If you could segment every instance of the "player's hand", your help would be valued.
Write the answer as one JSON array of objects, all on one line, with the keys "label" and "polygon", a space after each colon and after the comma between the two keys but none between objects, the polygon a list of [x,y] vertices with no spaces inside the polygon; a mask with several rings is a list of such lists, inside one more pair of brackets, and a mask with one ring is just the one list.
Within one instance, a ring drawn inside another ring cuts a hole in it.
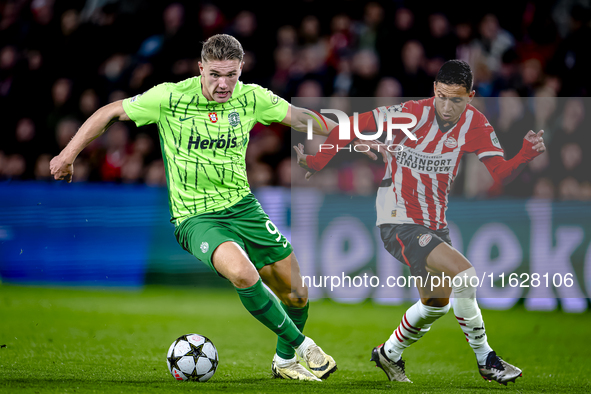
[{"label": "player's hand", "polygon": [[316,172],[308,167],[307,163],[306,158],[309,155],[304,154],[304,148],[303,144],[299,143],[297,146],[293,146],[297,156],[297,161],[298,165],[308,171],[305,176],[305,180],[309,180],[312,175]]},{"label": "player's hand", "polygon": [[55,180],[66,180],[71,183],[74,170],[73,168],[73,164],[63,158],[59,155],[53,158],[50,163],[50,167],[51,175],[53,175]]},{"label": "player's hand", "polygon": [[[378,159],[377,155],[369,149],[374,150],[381,154],[384,163],[388,163],[387,152],[387,145],[377,140],[365,140],[357,139],[353,142],[353,146],[356,147],[361,145],[362,147],[358,148],[356,151],[364,154],[374,161]],[[370,149],[365,148],[369,147]]]},{"label": "player's hand", "polygon": [[546,151],[546,148],[544,144],[543,137],[544,132],[545,131],[541,130],[536,134],[531,129],[526,135],[524,138],[528,141],[534,146],[531,148],[539,153],[542,153]]}]

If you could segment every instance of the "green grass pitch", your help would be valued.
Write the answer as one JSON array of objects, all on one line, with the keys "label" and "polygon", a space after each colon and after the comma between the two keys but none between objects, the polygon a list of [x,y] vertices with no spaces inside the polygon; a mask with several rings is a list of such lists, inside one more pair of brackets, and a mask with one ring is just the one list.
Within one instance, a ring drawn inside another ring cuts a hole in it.
[{"label": "green grass pitch", "polygon": [[[395,392],[406,393],[511,392],[532,393],[591,392],[590,339],[591,313],[573,315],[559,312],[527,312],[521,306],[509,311],[484,311],[489,342],[500,355],[523,369],[525,376],[507,387],[485,381],[478,375],[474,356],[451,312],[439,320],[425,337],[406,351],[407,373],[414,384],[389,382],[382,371],[369,362],[371,349],[385,340],[396,326],[407,306],[381,306],[369,302],[356,305],[342,305],[325,300],[312,303],[306,333],[337,360],[339,370],[325,382],[285,381],[271,378],[270,366],[275,346],[275,336],[244,310],[236,294],[232,291],[188,288],[148,287],[138,291],[61,289],[16,286],[1,284],[0,289],[0,368],[0,393],[165,393],[198,392],[250,393],[321,392],[365,393]],[[213,378],[207,383],[176,382],[167,370],[165,357],[168,347],[178,336],[193,332],[208,336],[217,347],[220,358],[219,368]]]}]

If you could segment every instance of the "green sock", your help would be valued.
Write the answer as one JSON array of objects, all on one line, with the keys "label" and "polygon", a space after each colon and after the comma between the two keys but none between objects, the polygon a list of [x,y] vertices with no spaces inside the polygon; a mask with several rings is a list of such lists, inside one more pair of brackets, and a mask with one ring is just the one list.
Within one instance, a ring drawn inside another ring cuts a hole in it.
[{"label": "green sock", "polygon": [[287,344],[292,348],[299,346],[304,341],[305,337],[296,326],[284,309],[280,306],[279,302],[274,295],[269,292],[263,285],[260,278],[255,285],[244,289],[236,288],[241,301],[247,310],[258,320],[275,333]]},{"label": "green sock", "polygon": [[[296,308],[288,306],[281,302],[281,307],[283,308],[299,330],[303,332],[304,327],[308,317],[309,302],[302,308]],[[284,359],[290,359],[295,356],[295,352],[293,347],[283,339],[279,337],[277,343],[277,347],[276,349],[277,355]]]}]

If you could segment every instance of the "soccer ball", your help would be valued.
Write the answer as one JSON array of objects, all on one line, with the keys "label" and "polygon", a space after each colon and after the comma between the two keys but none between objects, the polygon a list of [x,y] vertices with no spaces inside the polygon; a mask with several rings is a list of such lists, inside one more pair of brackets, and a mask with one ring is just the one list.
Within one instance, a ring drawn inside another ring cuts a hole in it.
[{"label": "soccer ball", "polygon": [[213,343],[206,337],[196,334],[188,334],[180,337],[173,342],[170,347],[167,354],[167,363],[168,369],[175,379],[185,381],[187,380],[204,382],[210,379],[214,374],[217,368],[219,360],[217,351]]}]

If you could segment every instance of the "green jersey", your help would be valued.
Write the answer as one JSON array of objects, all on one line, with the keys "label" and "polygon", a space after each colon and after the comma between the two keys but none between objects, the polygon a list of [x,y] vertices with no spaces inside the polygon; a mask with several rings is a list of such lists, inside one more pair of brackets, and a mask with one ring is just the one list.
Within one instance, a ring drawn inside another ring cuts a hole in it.
[{"label": "green jersey", "polygon": [[201,77],[194,77],[177,83],[162,83],[142,94],[123,101],[124,110],[131,120],[138,126],[154,123],[158,125],[161,149],[166,171],[171,221],[177,226],[186,218],[203,213],[220,211],[237,203],[250,192],[246,171],[245,156],[249,139],[249,133],[257,122],[267,125],[285,119],[289,104],[268,90],[254,84],[243,84],[239,80],[229,101],[222,103],[208,101],[202,94]]}]

